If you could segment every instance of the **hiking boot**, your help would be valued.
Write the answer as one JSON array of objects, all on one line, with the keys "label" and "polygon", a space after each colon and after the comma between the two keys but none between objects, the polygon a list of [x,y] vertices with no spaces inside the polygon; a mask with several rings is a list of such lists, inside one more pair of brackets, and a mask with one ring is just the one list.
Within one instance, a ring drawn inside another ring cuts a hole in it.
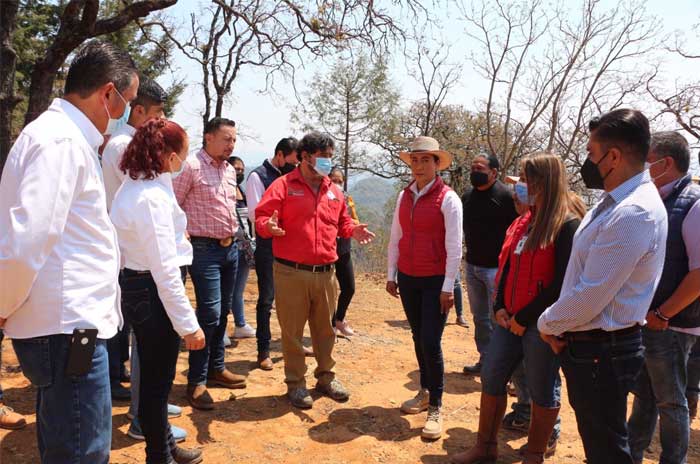
[{"label": "hiking boot", "polygon": [[299,387],[297,388],[293,388],[288,391],[287,395],[292,405],[297,408],[302,409],[310,409],[313,404],[313,400],[309,393],[307,389],[303,387]]},{"label": "hiking boot", "polygon": [[273,362],[270,357],[269,353],[262,353],[258,355],[257,362],[258,367],[263,370],[268,371],[272,370],[273,368]]},{"label": "hiking boot", "polygon": [[214,404],[213,400],[209,394],[206,385],[188,385],[186,394],[188,402],[193,408],[201,410],[214,410]]},{"label": "hiking boot", "polygon": [[322,384],[323,383],[318,382],[315,387],[317,391],[329,397],[334,400],[339,402],[343,402],[348,400],[350,396],[349,392],[346,389],[337,379],[333,379],[331,382]]},{"label": "hiking boot", "polygon": [[408,400],[402,403],[400,410],[406,414],[418,414],[428,409],[429,403],[429,391],[426,389],[420,389],[414,398]]},{"label": "hiking boot", "polygon": [[185,449],[177,446],[171,450],[171,454],[174,461],[178,464],[197,464],[203,462],[203,459],[201,450],[195,449]]},{"label": "hiking boot", "polygon": [[131,395],[130,389],[128,389],[118,382],[114,382],[110,384],[111,392],[111,396],[113,400],[118,401],[130,401]]},{"label": "hiking boot", "polygon": [[336,333],[347,337],[353,336],[355,333],[354,331],[346,321],[336,321],[335,325]]},{"label": "hiking boot", "polygon": [[463,315],[459,315],[456,319],[456,324],[462,327],[467,328],[469,327],[468,323],[466,319]]},{"label": "hiking boot", "polygon": [[242,375],[232,373],[226,369],[218,372],[209,373],[207,385],[212,386],[218,386],[233,389],[239,389],[246,388],[246,377]]},{"label": "hiking boot", "polygon": [[245,324],[243,327],[236,326],[234,330],[233,337],[235,339],[255,338],[256,332],[249,324]]},{"label": "hiking boot", "polygon": [[519,415],[517,411],[512,411],[505,415],[502,422],[502,427],[506,429],[520,432],[527,433],[529,429],[530,421],[528,418],[527,420]]},{"label": "hiking boot", "polygon": [[442,419],[441,415],[440,408],[435,406],[429,406],[428,411],[426,422],[421,432],[422,438],[429,440],[435,440],[440,438],[442,430]]},{"label": "hiking boot", "polygon": [[21,415],[17,413],[11,408],[0,403],[0,428],[11,430],[18,430],[24,428],[26,425],[26,419]]},{"label": "hiking boot", "polygon": [[476,464],[495,463],[498,457],[498,445],[497,441],[498,433],[507,405],[507,398],[505,395],[501,396],[494,396],[482,393],[480,403],[480,408],[479,427],[477,435],[477,442],[470,450],[454,455],[451,459],[452,464]]},{"label": "hiking boot", "polygon": [[472,375],[476,376],[480,375],[481,370],[482,366],[481,362],[477,362],[476,364],[472,365],[468,365],[464,366],[463,371],[464,375]]}]

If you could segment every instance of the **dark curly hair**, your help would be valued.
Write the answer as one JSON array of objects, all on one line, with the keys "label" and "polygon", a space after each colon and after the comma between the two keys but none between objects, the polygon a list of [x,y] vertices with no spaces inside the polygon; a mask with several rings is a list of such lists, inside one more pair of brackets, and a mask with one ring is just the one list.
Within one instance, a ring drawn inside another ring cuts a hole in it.
[{"label": "dark curly hair", "polygon": [[134,179],[142,178],[153,179],[164,171],[165,155],[174,152],[179,153],[183,148],[187,139],[187,135],[181,126],[174,122],[163,118],[158,118],[149,120],[140,127],[127,147],[119,166],[120,170]]}]

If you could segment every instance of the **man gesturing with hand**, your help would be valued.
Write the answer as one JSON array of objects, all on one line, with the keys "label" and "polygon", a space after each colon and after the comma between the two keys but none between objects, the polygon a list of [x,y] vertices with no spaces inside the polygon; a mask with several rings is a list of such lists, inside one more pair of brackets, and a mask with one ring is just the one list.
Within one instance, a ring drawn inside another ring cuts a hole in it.
[{"label": "man gesturing with hand", "polygon": [[367,224],[355,224],[347,213],[342,191],[330,181],[328,175],[331,171],[334,142],[329,135],[311,132],[300,141],[298,149],[301,164],[292,172],[275,180],[265,192],[255,211],[256,234],[263,238],[272,238],[272,249],[274,257],[273,272],[277,316],[282,333],[282,347],[288,396],[293,406],[305,409],[312,407],[313,401],[306,388],[305,378],[306,368],[302,339],[305,323],[309,322],[314,353],[318,366],[314,373],[317,380],[316,389],[321,393],[337,401],[346,401],[349,397],[347,390],[335,377],[332,353],[336,341],[331,321],[337,299],[333,263],[338,259],[336,251],[336,237],[352,237],[362,244],[370,242],[375,235],[367,229]]}]

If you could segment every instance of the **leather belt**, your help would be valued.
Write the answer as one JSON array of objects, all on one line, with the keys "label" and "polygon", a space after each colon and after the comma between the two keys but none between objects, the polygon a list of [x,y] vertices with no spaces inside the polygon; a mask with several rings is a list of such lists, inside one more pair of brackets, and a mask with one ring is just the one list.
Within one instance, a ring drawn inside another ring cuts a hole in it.
[{"label": "leather belt", "polygon": [[217,244],[222,247],[228,247],[232,245],[236,241],[236,237],[226,237],[222,239],[211,238],[209,237],[191,236],[190,238],[191,242],[195,242],[212,243]]},{"label": "leather belt", "polygon": [[121,270],[124,277],[141,276],[150,276],[151,272],[147,270],[142,271],[129,269],[125,268]]},{"label": "leather belt", "polygon": [[641,325],[635,325],[630,327],[614,331],[605,331],[601,329],[596,329],[578,332],[568,332],[564,333],[564,338],[570,342],[593,342],[608,341],[617,337],[633,334],[641,331]]},{"label": "leather belt", "polygon": [[279,263],[291,267],[295,269],[308,271],[314,273],[320,273],[327,272],[333,269],[334,264],[312,265],[303,264],[288,260],[280,258],[274,258]]}]

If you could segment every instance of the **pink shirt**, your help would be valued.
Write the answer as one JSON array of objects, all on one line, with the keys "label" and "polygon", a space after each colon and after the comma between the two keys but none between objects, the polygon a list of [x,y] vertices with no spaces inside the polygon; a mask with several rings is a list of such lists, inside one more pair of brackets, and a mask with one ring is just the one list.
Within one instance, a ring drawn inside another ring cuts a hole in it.
[{"label": "pink shirt", "polygon": [[173,186],[177,201],[186,214],[187,218],[187,231],[191,236],[206,237],[220,239],[234,236],[238,228],[235,216],[236,196],[236,173],[232,166],[226,161],[218,163],[202,148],[195,157],[189,157],[181,174],[173,180]]}]

